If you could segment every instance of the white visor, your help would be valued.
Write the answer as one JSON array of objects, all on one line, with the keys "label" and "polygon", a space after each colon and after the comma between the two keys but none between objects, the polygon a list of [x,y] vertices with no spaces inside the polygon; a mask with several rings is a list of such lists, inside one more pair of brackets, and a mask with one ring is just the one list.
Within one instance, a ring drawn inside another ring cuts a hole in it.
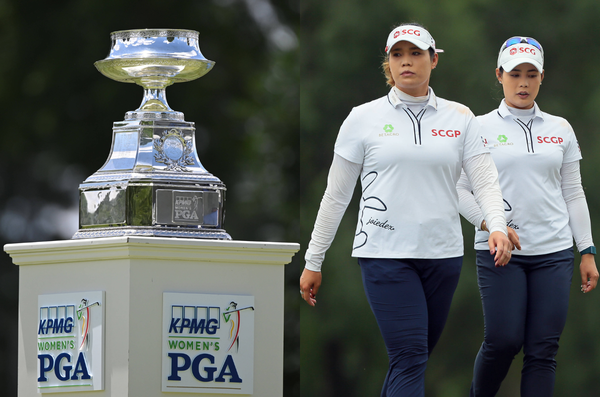
[{"label": "white visor", "polygon": [[532,45],[524,43],[517,44],[504,48],[499,54],[497,66],[498,68],[502,67],[504,71],[509,72],[513,70],[517,66],[524,63],[531,63],[541,74],[543,71],[543,67],[544,59],[542,50]]},{"label": "white visor", "polygon": [[435,48],[435,41],[429,32],[424,28],[414,25],[402,25],[392,30],[388,36],[387,43],[386,42],[385,52],[389,53],[392,47],[399,41],[408,41],[414,44],[422,50],[428,50],[429,48],[433,48],[435,52],[444,52]]}]

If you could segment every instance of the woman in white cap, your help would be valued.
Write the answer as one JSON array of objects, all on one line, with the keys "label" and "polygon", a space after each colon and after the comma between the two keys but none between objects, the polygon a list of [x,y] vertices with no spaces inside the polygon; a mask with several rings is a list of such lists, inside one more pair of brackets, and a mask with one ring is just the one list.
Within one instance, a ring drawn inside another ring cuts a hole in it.
[{"label": "woman in white cap", "polygon": [[542,112],[535,102],[544,77],[544,52],[539,42],[530,37],[512,37],[501,46],[495,75],[503,88],[504,97],[498,109],[479,117],[484,144],[489,148],[498,170],[501,189],[504,198],[510,238],[517,248],[509,264],[501,269],[488,259],[485,251],[489,234],[483,215],[471,192],[471,186],[465,174],[458,183],[461,214],[477,227],[475,242],[479,286],[484,310],[485,336],[475,362],[470,396],[495,396],[516,354],[523,348],[524,356],[521,383],[521,397],[553,396],[558,341],[566,321],[569,293],[574,264],[573,237],[581,256],[581,290],[585,293],[595,289],[598,277],[588,209],[581,182],[579,161],[582,157],[573,129],[565,119]]},{"label": "woman in white cap", "polygon": [[438,52],[431,34],[420,25],[408,24],[393,29],[388,38],[383,68],[391,89],[387,95],[354,108],[342,125],[336,143],[326,191],[322,200],[306,255],[306,265],[300,280],[300,293],[309,305],[314,306],[321,283],[321,265],[353,192],[357,179],[361,179],[362,191],[359,215],[352,255],[359,258],[365,291],[386,345],[390,362],[387,375],[381,396],[424,396],[424,373],[427,361],[444,327],[462,264],[463,246],[456,186],[462,167],[469,176],[491,232],[488,255],[497,266],[506,265],[510,256],[502,199],[497,180],[497,174],[489,153],[482,143],[479,125],[471,111],[463,105],[436,97],[429,85],[431,72],[438,63]]}]

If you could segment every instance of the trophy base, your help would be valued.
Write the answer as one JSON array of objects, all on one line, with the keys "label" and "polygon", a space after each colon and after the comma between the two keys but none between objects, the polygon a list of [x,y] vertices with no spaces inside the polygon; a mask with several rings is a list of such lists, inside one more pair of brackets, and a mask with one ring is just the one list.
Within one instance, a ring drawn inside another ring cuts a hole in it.
[{"label": "trophy base", "polygon": [[192,238],[201,239],[232,240],[231,236],[223,230],[206,230],[177,227],[148,227],[140,226],[132,227],[104,227],[78,230],[72,238],[75,239],[101,238],[106,237],[129,236],[164,237]]},{"label": "trophy base", "polygon": [[113,143],[110,155],[103,167],[84,181],[79,187],[79,229],[73,239],[121,236],[128,235],[230,240],[223,227],[224,216],[225,186],[219,179],[204,169],[197,156],[194,141],[194,123],[177,120],[163,120],[148,112],[149,119],[129,120],[113,123]]},{"label": "trophy base", "polygon": [[222,183],[191,181],[142,180],[135,178],[130,180],[95,182],[87,181],[80,186],[80,203],[79,230],[72,238],[88,238],[130,235],[216,239],[232,239],[222,227],[224,216],[223,203],[226,189]]}]

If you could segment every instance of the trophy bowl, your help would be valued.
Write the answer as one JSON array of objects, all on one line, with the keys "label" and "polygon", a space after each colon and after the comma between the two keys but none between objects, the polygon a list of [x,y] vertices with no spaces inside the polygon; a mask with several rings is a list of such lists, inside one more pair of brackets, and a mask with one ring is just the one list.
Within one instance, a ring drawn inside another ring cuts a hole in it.
[{"label": "trophy bowl", "polygon": [[135,83],[143,87],[145,91],[142,103],[136,112],[128,112],[128,117],[135,118],[136,114],[141,111],[179,113],[173,111],[169,106],[166,100],[166,87],[177,82],[187,82],[201,77],[210,71],[215,63],[205,58],[202,54],[199,47],[198,32],[190,30],[178,29],[137,29],[118,31],[111,33],[111,47],[109,55],[103,60],[95,62],[95,67],[105,76],[120,82]]}]

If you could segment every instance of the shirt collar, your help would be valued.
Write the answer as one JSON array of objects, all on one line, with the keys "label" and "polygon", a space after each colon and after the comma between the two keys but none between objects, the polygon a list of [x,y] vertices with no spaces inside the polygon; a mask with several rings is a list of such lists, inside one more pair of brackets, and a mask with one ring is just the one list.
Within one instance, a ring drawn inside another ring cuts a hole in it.
[{"label": "shirt collar", "polygon": [[[398,96],[395,91],[392,86],[392,88],[388,94],[388,99],[391,105],[395,108],[399,107],[397,106],[407,107],[407,105],[401,101],[401,100]],[[436,110],[437,110],[437,98],[434,93],[433,89],[429,86],[429,99],[425,106],[429,106]]]},{"label": "shirt collar", "polygon": [[[511,117],[515,118],[515,116],[511,113],[507,104],[506,103],[505,99],[502,99],[501,103],[498,109],[498,113],[502,118]],[[534,101],[534,118],[541,118],[543,121],[543,114],[536,103]]]}]

